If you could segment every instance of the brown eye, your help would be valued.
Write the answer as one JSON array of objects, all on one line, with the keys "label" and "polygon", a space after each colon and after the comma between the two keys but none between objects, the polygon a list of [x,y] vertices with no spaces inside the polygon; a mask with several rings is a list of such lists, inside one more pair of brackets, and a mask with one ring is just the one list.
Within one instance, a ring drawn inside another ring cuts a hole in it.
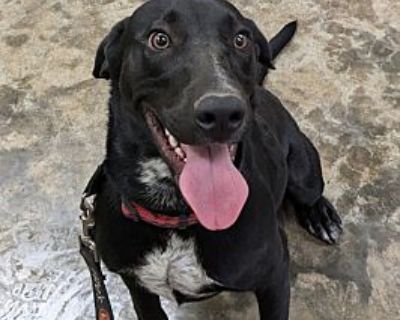
[{"label": "brown eye", "polygon": [[156,50],[164,50],[170,47],[171,42],[170,38],[166,33],[160,32],[154,32],[150,35],[148,44],[151,49]]},{"label": "brown eye", "polygon": [[234,46],[238,49],[244,49],[248,46],[249,40],[249,38],[245,35],[241,33],[240,33],[236,35],[234,39]]}]

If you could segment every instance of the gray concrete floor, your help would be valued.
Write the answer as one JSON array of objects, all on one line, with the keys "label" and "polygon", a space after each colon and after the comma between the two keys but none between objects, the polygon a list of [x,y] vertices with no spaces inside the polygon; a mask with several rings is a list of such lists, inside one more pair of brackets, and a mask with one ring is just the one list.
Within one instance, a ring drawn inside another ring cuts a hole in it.
[{"label": "gray concrete floor", "polygon": [[[281,0],[262,1],[236,0],[236,4],[249,16],[255,19],[270,38],[284,23],[295,18],[299,20],[299,32],[295,40],[280,58],[266,85],[281,98],[320,150],[327,183],[326,194],[335,203],[344,219],[346,232],[339,246],[328,247],[312,239],[291,221],[288,226],[292,264],[292,293],[291,320],[381,319],[400,319],[400,101],[400,2],[395,0],[309,1]],[[140,1],[128,0],[77,1],[33,0],[1,0],[0,9],[0,320],[42,319],[51,320],[93,319],[91,290],[87,271],[77,252],[78,204],[80,193],[90,175],[103,156],[106,115],[107,84],[91,78],[92,62],[97,45],[112,24],[131,13]],[[253,296],[224,295],[203,304],[189,305],[177,310],[167,304],[172,319],[257,319]],[[134,319],[127,291],[117,277],[110,275],[108,282],[117,319]]]}]

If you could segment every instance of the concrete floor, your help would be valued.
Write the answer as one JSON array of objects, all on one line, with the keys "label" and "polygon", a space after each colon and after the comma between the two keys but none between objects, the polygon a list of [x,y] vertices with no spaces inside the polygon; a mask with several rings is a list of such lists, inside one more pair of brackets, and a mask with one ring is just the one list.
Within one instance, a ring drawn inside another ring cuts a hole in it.
[{"label": "concrete floor", "polygon": [[[281,98],[320,150],[327,184],[326,194],[335,203],[344,219],[346,232],[339,246],[329,247],[314,240],[292,223],[288,227],[292,264],[291,320],[325,320],[350,319],[393,320],[400,319],[400,69],[400,2],[395,0],[308,1],[286,0],[236,0],[236,4],[250,17],[254,18],[269,37],[290,19],[299,19],[299,32],[295,40],[280,58],[266,85]],[[80,193],[90,175],[103,156],[106,115],[107,83],[91,78],[92,62],[97,45],[112,24],[130,13],[141,2],[132,0],[71,1],[39,0],[1,0],[0,15],[0,320],[58,320],[93,319],[91,288],[87,271],[77,252],[78,204]],[[186,306],[178,310],[166,305],[173,319],[257,319],[253,296],[224,295],[205,303]],[[108,283],[117,319],[135,319],[127,291],[117,277],[110,275]]]}]

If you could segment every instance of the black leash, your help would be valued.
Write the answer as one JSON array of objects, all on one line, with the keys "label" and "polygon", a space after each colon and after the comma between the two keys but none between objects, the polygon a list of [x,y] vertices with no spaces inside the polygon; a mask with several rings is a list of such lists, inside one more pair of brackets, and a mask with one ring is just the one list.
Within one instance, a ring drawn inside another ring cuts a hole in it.
[{"label": "black leash", "polygon": [[100,258],[99,258],[94,238],[95,224],[94,214],[95,198],[100,189],[101,183],[104,178],[104,173],[103,164],[101,164],[89,181],[84,191],[81,202],[80,208],[82,212],[79,219],[82,221],[82,233],[79,238],[80,246],[80,253],[84,259],[89,269],[91,277],[95,306],[96,316],[96,320],[114,320],[112,309],[104,281],[105,277],[102,271]]}]

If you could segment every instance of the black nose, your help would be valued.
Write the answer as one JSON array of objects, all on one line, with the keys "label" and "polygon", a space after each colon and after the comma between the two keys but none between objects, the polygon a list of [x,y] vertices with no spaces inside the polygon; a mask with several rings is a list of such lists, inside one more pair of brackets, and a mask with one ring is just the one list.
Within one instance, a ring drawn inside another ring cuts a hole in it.
[{"label": "black nose", "polygon": [[245,114],[245,103],[240,99],[234,96],[225,96],[221,97],[217,96],[210,96],[203,99],[198,105],[195,111],[195,120],[197,125],[210,137],[217,140],[222,140],[229,139],[241,126],[244,120]]}]

